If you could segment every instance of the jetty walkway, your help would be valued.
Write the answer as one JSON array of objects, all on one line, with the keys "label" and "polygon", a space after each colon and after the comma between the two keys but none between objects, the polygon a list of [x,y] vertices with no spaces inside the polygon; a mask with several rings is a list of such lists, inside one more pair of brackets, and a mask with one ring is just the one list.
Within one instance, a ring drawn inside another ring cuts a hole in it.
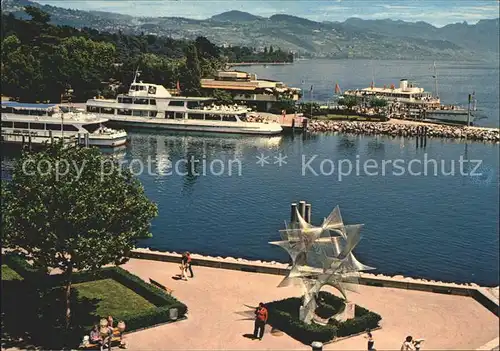
[{"label": "jetty walkway", "polygon": [[[134,258],[121,267],[146,280],[153,279],[173,290],[173,295],[188,305],[188,319],[182,321],[128,334],[129,350],[184,350],[188,349],[207,350],[305,350],[312,349],[285,335],[273,336],[268,326],[262,341],[248,339],[242,336],[253,332],[253,320],[245,320],[238,312],[248,310],[243,304],[255,305],[259,302],[267,302],[302,294],[299,287],[277,288],[283,277],[278,275],[208,267],[196,265],[202,256],[193,255],[195,278],[185,281],[172,279],[179,273],[179,263]],[[425,338],[425,349],[464,349],[475,350],[485,346],[490,350],[498,346],[499,325],[497,316],[470,297],[404,289],[360,285],[358,291],[349,293],[349,298],[356,303],[382,315],[381,329],[373,331],[377,349],[398,350],[407,335]],[[360,350],[366,348],[366,339],[361,335],[325,345],[324,350]],[[243,260],[214,258],[213,261],[223,260],[235,264]],[[264,267],[270,265],[257,261],[256,266]],[[137,251],[148,252],[142,249]]]}]

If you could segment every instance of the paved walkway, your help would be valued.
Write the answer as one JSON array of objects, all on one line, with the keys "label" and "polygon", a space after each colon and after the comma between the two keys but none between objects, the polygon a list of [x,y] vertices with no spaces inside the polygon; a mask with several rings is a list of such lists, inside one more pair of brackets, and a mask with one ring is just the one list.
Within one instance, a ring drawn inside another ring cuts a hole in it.
[{"label": "paved walkway", "polygon": [[[281,336],[274,336],[269,333],[269,326],[262,341],[253,341],[242,336],[253,331],[253,321],[245,320],[235,312],[246,310],[244,304],[254,305],[261,301],[266,302],[292,296],[301,295],[298,288],[276,288],[282,277],[274,275],[252,273],[194,266],[195,278],[186,282],[172,279],[179,271],[179,264],[133,259],[122,267],[146,280],[152,278],[174,290],[173,295],[188,305],[189,315],[187,320],[129,334],[129,349],[137,350],[310,350],[310,348],[285,335]],[[405,336],[410,335],[427,339],[422,349],[476,349],[499,336],[498,317],[485,309],[472,298],[398,289],[359,286],[358,292],[349,294],[352,301],[382,315],[382,329],[374,332],[375,344],[376,349],[399,350]],[[360,350],[366,348],[366,341],[362,335],[324,346],[326,350]]]}]

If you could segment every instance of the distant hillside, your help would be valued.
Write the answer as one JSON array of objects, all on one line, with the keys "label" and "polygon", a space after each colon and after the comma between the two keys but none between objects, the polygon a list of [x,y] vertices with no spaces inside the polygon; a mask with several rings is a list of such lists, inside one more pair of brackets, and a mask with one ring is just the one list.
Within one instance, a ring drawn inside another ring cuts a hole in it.
[{"label": "distant hillside", "polygon": [[225,22],[248,22],[260,20],[262,19],[262,17],[253,15],[249,13],[235,10],[226,12],[213,16],[210,18],[212,21]]},{"label": "distant hillside", "polygon": [[2,0],[2,10],[20,16],[24,5],[35,4],[51,14],[53,23],[81,27],[85,26],[104,31],[167,36],[177,39],[193,39],[201,34],[218,45],[240,45],[257,48],[272,46],[297,52],[302,56],[337,58],[404,59],[424,59],[497,60],[499,55],[499,19],[483,20],[474,25],[463,23],[450,24],[441,28],[437,28],[425,22],[407,22],[399,20],[365,20],[357,18],[350,18],[343,22],[317,22],[291,15],[279,14],[266,18],[239,11],[230,11],[202,20],[174,17],[135,17],[105,12],[70,10],[47,5],[41,5],[25,0]]}]

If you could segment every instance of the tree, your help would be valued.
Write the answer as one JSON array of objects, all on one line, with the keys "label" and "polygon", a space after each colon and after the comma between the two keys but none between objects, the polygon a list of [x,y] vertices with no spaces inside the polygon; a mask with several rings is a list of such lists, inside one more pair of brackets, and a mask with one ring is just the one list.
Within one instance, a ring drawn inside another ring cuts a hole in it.
[{"label": "tree", "polygon": [[216,45],[215,45],[211,42],[205,37],[201,36],[200,36],[196,38],[195,43],[200,58],[219,58],[219,50]]},{"label": "tree", "polygon": [[44,11],[37,7],[33,6],[25,6],[25,12],[29,15],[31,16],[31,21],[41,24],[47,24],[50,20],[50,14]]},{"label": "tree", "polygon": [[232,95],[228,92],[224,90],[215,89],[212,94],[212,96],[214,99],[216,103],[220,104],[229,105],[234,103],[234,101]]},{"label": "tree", "polygon": [[157,206],[148,200],[141,185],[128,169],[122,169],[116,160],[104,158],[98,149],[92,148],[68,148],[58,144],[54,144],[37,153],[24,153],[14,168],[11,180],[2,185],[2,239],[4,247],[12,249],[30,258],[36,266],[49,270],[55,268],[62,269],[66,278],[66,325],[68,329],[71,315],[70,299],[73,271],[95,270],[109,263],[119,264],[124,263],[139,239],[152,236],[149,232],[151,219],[157,215]]},{"label": "tree", "polygon": [[387,100],[380,98],[373,97],[369,102],[370,107],[383,107],[387,106]]},{"label": "tree", "polygon": [[200,64],[197,51],[196,46],[192,44],[187,46],[185,54],[186,54],[186,62],[185,67],[183,71],[182,78],[181,86],[183,94],[190,95],[199,96],[201,89],[201,73]]},{"label": "tree", "polygon": [[357,97],[353,96],[343,96],[342,101],[341,99],[341,104],[346,106],[350,109],[359,104],[359,100]]}]

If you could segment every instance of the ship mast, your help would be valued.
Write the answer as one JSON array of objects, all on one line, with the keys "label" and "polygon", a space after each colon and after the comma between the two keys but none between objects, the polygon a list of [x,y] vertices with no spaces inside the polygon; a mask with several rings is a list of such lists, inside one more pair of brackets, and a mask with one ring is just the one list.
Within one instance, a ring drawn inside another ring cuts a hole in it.
[{"label": "ship mast", "polygon": [[132,83],[136,83],[136,80],[138,76],[140,76],[139,66],[138,66],[135,72],[134,78]]},{"label": "ship mast", "polygon": [[439,98],[438,87],[438,85],[436,65],[435,61],[434,60],[433,66],[434,74],[435,88],[435,94],[436,98]]}]

